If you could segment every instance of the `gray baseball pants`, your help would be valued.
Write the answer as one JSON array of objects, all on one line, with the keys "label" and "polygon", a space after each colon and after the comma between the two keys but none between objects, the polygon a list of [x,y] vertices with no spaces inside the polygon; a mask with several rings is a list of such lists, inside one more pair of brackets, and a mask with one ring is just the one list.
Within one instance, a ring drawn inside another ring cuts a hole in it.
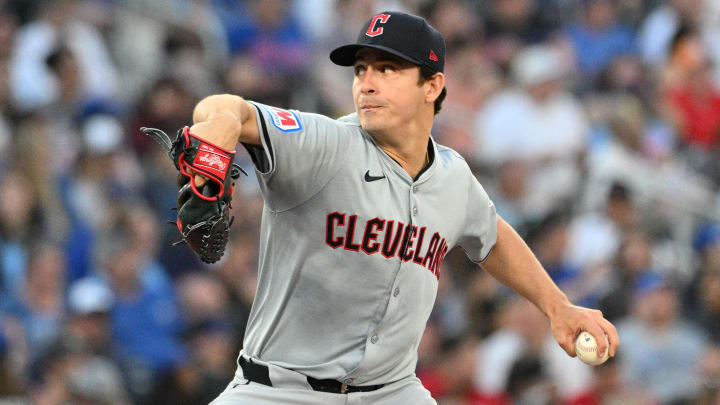
[{"label": "gray baseball pants", "polygon": [[376,390],[367,392],[355,392],[343,394],[314,391],[309,385],[305,376],[297,372],[268,364],[273,387],[246,380],[242,370],[239,366],[234,377],[228,387],[209,405],[242,405],[246,404],[259,405],[438,405],[431,396],[428,390],[423,387],[419,379],[413,375],[385,386]]}]

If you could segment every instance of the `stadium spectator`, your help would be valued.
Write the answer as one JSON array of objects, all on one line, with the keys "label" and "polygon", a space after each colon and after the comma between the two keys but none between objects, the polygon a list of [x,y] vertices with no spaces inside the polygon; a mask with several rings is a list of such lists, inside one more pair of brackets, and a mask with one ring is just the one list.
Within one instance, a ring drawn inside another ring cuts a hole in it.
[{"label": "stadium spectator", "polygon": [[667,2],[658,3],[654,9],[649,12],[642,23],[638,36],[638,42],[640,49],[640,53],[648,66],[656,68],[662,67],[667,60],[672,39],[683,25],[696,26],[699,22],[702,14],[704,0],[671,0]]},{"label": "stadium spectator", "polygon": [[527,198],[534,210],[532,219],[538,220],[560,205],[577,191],[579,180],[578,160],[584,152],[589,128],[586,116],[579,102],[564,88],[567,69],[561,53],[554,48],[544,45],[537,45],[522,50],[513,61],[513,72],[517,87],[503,91],[491,97],[477,118],[476,127],[477,146],[476,153],[482,164],[495,166],[514,160],[522,160],[531,174],[528,184]]},{"label": "stadium spectator", "polygon": [[139,253],[118,241],[119,246],[114,247],[106,260],[107,272],[113,292],[116,298],[111,315],[113,334],[113,342],[124,361],[130,363],[141,371],[149,371],[151,378],[162,376],[185,359],[186,351],[179,339],[183,324],[182,316],[177,305],[174,289],[165,288],[153,288],[142,283]]},{"label": "stadium spectator", "polygon": [[618,366],[619,356],[615,356],[602,365],[593,368],[593,383],[589,391],[575,398],[568,402],[569,405],[599,405],[613,403],[631,403],[641,405],[651,405],[656,403],[644,392],[631,384],[627,383],[622,377]]},{"label": "stadium spectator", "polygon": [[[338,69],[327,60],[329,49],[355,39],[358,27],[372,14],[392,8],[422,14],[446,35],[448,97],[433,127],[433,138],[457,151],[467,160],[502,216],[532,243],[544,264],[575,302],[598,306],[610,320],[621,322],[619,358],[593,370],[568,356],[550,339],[543,316],[455,250],[446,254],[435,307],[420,345],[418,373],[442,405],[505,405],[512,402],[591,404],[615,402],[715,404],[718,400],[720,231],[720,175],[717,100],[720,2],[697,0],[642,1],[570,0],[331,0],[213,1],[0,0],[0,335],[0,402],[50,404],[66,403],[111,404],[206,403],[221,391],[239,350],[257,285],[257,235],[264,205],[254,174],[237,180],[233,205],[234,223],[225,257],[213,266],[204,265],[187,247],[170,245],[179,238],[176,226],[161,225],[175,219],[176,173],[164,150],[137,130],[140,126],[158,127],[171,134],[190,122],[195,101],[211,93],[228,92],[282,107],[292,105],[337,117],[354,111],[349,85],[351,70]],[[249,158],[239,147],[235,162],[252,170]]]},{"label": "stadium spectator", "polygon": [[[93,98],[97,97],[111,99],[119,87],[118,75],[104,40],[95,27],[79,18],[78,2],[69,0],[42,2],[41,17],[19,28],[14,45],[10,67],[10,86],[15,104],[20,111],[30,111],[56,101],[61,97],[69,82],[59,83],[52,73],[53,68],[63,78],[71,79],[64,73],[76,75],[76,84],[82,97]],[[58,50],[66,58],[58,60],[60,65],[52,63],[54,58],[47,65],[48,57],[58,54]],[[74,59],[72,66],[62,64],[70,61],[66,55],[72,55]],[[60,70],[69,67],[75,71]]]},{"label": "stadium spectator", "polygon": [[635,281],[633,300],[636,304],[632,315],[619,324],[618,330],[624,344],[634,349],[624,352],[620,360],[622,376],[630,383],[649,393],[654,400],[664,404],[694,400],[701,392],[701,360],[708,347],[705,337],[696,326],[679,317],[679,302],[675,287],[656,273],[647,273]]},{"label": "stadium spectator", "polygon": [[[567,356],[561,348],[552,340],[552,336],[542,314],[527,301],[514,297],[502,311],[500,327],[477,346],[474,379],[474,385],[479,392],[492,398],[502,397],[503,393],[516,396],[521,396],[525,386],[530,383],[541,382],[543,386],[552,386],[552,395],[556,395],[564,401],[586,391],[590,383],[590,371],[587,366]],[[542,373],[534,366],[532,374],[521,364],[513,376],[513,367],[522,358],[537,358],[541,363]],[[510,385],[513,392],[507,392]],[[519,383],[525,380],[532,380],[527,382]]]},{"label": "stadium spectator", "polygon": [[629,28],[623,26],[618,20],[616,5],[614,0],[583,0],[582,16],[564,32],[567,38],[572,45],[580,72],[585,76],[592,79],[609,66],[617,57],[631,54],[633,50],[634,39],[633,34]]}]

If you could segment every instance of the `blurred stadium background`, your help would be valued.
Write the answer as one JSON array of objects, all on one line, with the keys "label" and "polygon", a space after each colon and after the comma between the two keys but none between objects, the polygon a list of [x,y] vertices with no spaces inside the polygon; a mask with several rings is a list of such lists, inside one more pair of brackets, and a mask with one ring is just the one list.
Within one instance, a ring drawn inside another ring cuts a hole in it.
[{"label": "blurred stadium background", "polygon": [[[228,92],[265,103],[337,116],[352,112],[351,71],[329,63],[328,50],[353,39],[368,16],[387,8],[425,15],[446,37],[448,97],[432,131],[438,141],[457,150],[466,158],[505,218],[521,232],[550,273],[574,302],[601,309],[619,328],[622,345],[615,360],[594,369],[566,356],[553,340],[543,315],[453,251],[444,262],[437,302],[421,345],[418,374],[440,405],[514,404],[720,404],[720,69],[720,0],[261,0],[0,0],[0,404],[206,404],[230,382],[256,284],[257,234],[262,203],[255,178],[242,179],[234,200],[236,220],[227,255],[218,265],[204,266],[184,247],[170,248],[178,230],[162,224],[174,218],[175,170],[159,147],[136,130],[141,125],[161,128],[170,133],[190,122],[194,102],[211,93]],[[239,152],[237,162],[250,169],[246,153]]]}]

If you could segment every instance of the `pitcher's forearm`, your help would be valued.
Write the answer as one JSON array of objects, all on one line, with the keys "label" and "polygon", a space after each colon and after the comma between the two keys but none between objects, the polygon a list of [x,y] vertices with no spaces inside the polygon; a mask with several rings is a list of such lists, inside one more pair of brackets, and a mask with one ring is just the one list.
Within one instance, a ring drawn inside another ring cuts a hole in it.
[{"label": "pitcher's forearm", "polygon": [[496,244],[488,257],[482,264],[483,268],[494,277],[532,302],[544,313],[550,318],[559,305],[571,304],[568,299],[552,280],[527,245],[511,226],[498,216],[498,235]]},{"label": "pitcher's forearm", "polygon": [[257,129],[254,107],[239,96],[226,94],[208,96],[196,105],[193,114],[193,125],[190,130],[196,135],[228,150],[234,150],[238,141],[255,145],[259,145],[260,141]]},{"label": "pitcher's forearm", "polygon": [[[234,152],[239,141],[248,144],[261,145],[254,107],[239,96],[227,94],[207,96],[197,104],[193,112],[193,123],[190,132],[208,142],[229,151]],[[199,174],[194,177],[196,186],[200,187],[208,180]]]}]

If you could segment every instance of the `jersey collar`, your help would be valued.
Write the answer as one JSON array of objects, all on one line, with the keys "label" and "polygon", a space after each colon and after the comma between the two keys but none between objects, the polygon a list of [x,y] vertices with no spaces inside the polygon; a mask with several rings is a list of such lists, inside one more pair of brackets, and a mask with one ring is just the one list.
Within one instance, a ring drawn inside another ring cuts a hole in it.
[{"label": "jersey collar", "polygon": [[421,184],[430,179],[435,171],[438,153],[436,143],[431,135],[429,138],[428,143],[429,164],[419,172],[415,179],[412,179],[408,172],[394,159],[387,154],[376,142],[374,138],[366,131],[360,127],[361,130],[364,136],[372,142],[381,158],[390,169],[400,176],[403,180],[409,184]]}]

